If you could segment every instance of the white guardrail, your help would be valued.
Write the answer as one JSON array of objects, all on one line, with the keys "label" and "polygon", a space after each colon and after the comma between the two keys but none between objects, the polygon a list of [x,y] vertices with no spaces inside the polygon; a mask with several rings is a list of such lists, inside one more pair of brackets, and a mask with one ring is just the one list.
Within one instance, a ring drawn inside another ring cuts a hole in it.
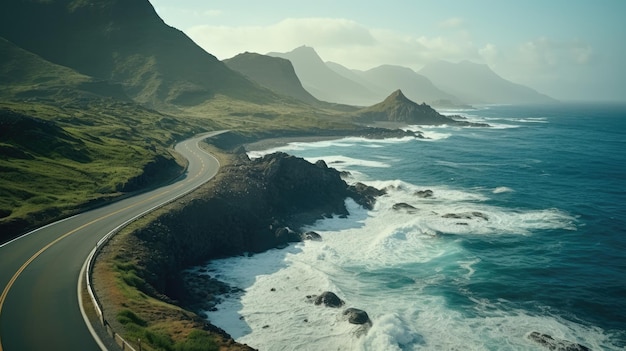
[{"label": "white guardrail", "polygon": [[[92,335],[103,351],[107,351],[106,347],[102,342],[93,328],[89,319],[85,313],[82,301],[82,282],[83,274],[86,281],[86,286],[100,322],[105,329],[108,335],[113,338],[116,344],[123,350],[142,351],[141,344],[141,340],[137,341],[138,350],[134,348],[131,344],[113,330],[109,323],[104,317],[103,309],[92,286],[92,275],[93,265],[98,254],[105,244],[116,234],[125,227],[149,213],[170,203],[175,201],[193,191],[205,183],[205,181],[192,188],[137,215],[121,224],[105,235],[96,245],[89,255],[83,266],[83,271],[81,271],[78,287],[79,294],[78,298],[81,312],[86,323]],[[215,159],[218,163],[219,168],[219,161]]]}]

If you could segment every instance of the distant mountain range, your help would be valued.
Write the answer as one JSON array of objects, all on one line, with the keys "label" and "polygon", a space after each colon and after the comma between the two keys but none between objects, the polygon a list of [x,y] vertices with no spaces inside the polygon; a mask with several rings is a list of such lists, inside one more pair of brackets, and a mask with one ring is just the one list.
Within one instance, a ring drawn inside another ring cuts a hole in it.
[{"label": "distant mountain range", "polygon": [[505,80],[494,72],[486,65],[463,61],[459,63],[452,63],[444,61],[437,61],[422,68],[419,73],[428,78],[436,85],[442,89],[454,95],[464,102],[476,104],[519,104],[550,103],[557,102],[552,98],[538,92],[531,88]]},{"label": "distant mountain range", "polygon": [[[312,47],[302,46],[289,52],[283,53],[271,52],[266,55],[287,59],[292,63],[296,73],[304,88],[316,98],[324,101],[363,106],[369,106],[382,100],[393,91],[400,89],[413,101],[450,105],[503,103],[508,104],[551,103],[555,100],[528,87],[508,81],[499,76],[486,65],[472,63],[467,61],[456,63],[440,61],[427,65],[418,72],[406,67],[390,65],[382,65],[366,71],[354,70],[333,62],[324,62]],[[246,68],[239,66],[233,68],[244,72]]]},{"label": "distant mountain range", "polygon": [[312,104],[318,104],[321,102],[304,89],[294,70],[293,66],[289,60],[255,53],[245,52],[234,57],[223,61],[228,67],[243,74],[247,77],[261,85],[279,94],[290,96],[304,102]]},{"label": "distant mountain range", "polygon": [[371,105],[373,101],[379,101],[379,95],[369,87],[338,74],[327,66],[318,55],[313,48],[304,46],[287,53],[282,53],[272,52],[267,54],[268,56],[279,57],[289,60],[293,64],[295,71],[303,86],[309,92],[318,99],[325,101],[345,104],[362,106]]}]

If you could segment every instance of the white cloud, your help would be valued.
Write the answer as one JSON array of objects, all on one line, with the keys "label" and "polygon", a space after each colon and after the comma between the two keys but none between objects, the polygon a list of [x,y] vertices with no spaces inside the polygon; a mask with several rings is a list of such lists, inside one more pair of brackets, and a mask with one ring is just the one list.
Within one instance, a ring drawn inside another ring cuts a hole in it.
[{"label": "white cloud", "polygon": [[579,40],[569,41],[556,41],[546,37],[542,37],[537,39],[525,42],[519,46],[517,50],[520,56],[521,63],[537,69],[551,69],[557,65],[585,64],[590,63],[593,55],[593,51],[590,45]]},{"label": "white cloud", "polygon": [[471,37],[467,31],[459,30],[447,36],[428,37],[424,36],[414,36],[386,29],[369,29],[357,22],[345,19],[329,18],[290,18],[269,26],[228,27],[203,25],[190,28],[185,32],[204,49],[222,59],[228,58],[246,51],[265,53],[272,51],[285,52],[302,45],[313,46],[324,60],[334,61],[352,68],[367,69],[383,64],[396,64],[418,69],[429,61],[440,59],[456,60],[467,59],[479,59],[478,50],[472,45]]},{"label": "white cloud", "polygon": [[211,17],[217,17],[222,15],[224,13],[220,10],[214,9],[209,9],[211,10],[207,10],[202,13],[204,16]]},{"label": "white cloud", "polygon": [[457,29],[464,26],[465,25],[465,21],[461,18],[457,17],[453,17],[448,19],[447,19],[439,23],[439,27],[445,29]]},{"label": "white cloud", "polygon": [[317,49],[324,47],[328,48],[339,47],[368,46],[374,45],[375,41],[368,29],[353,21],[342,19],[306,18],[304,19],[286,19],[278,23],[268,26],[256,26],[236,27],[214,26],[205,25],[192,27],[185,32],[207,51],[222,59],[230,57],[245,51],[264,53],[271,51],[288,51],[302,45],[312,46]]},{"label": "white cloud", "polygon": [[496,63],[499,57],[500,53],[498,49],[495,45],[491,43],[487,43],[487,44],[478,50],[479,55],[488,63]]},{"label": "white cloud", "polygon": [[190,28],[185,32],[204,49],[221,59],[229,58],[246,51],[264,54],[271,51],[286,52],[302,45],[312,46],[324,60],[336,62],[350,68],[366,70],[383,64],[401,65],[417,70],[430,61],[442,59],[452,61],[469,60],[486,63],[499,74],[509,80],[530,86],[549,93],[564,85],[564,76],[573,80],[571,72],[580,72],[595,61],[595,55],[591,46],[581,40],[559,41],[546,37],[542,37],[518,43],[485,42],[477,44],[462,19],[449,19],[441,23],[449,29],[432,36],[409,34],[382,28],[368,28],[352,20],[333,18],[290,18],[268,26],[245,26],[241,27],[201,25]]}]

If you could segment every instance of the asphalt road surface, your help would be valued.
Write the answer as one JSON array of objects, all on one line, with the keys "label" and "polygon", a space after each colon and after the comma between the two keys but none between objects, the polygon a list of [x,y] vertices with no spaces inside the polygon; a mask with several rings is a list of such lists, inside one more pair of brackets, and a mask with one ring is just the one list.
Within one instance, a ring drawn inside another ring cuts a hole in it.
[{"label": "asphalt road surface", "polygon": [[99,240],[119,225],[136,216],[195,188],[212,178],[218,172],[219,164],[216,159],[199,148],[198,141],[221,132],[215,132],[178,143],[175,149],[189,160],[188,172],[172,184],[113,203],[54,223],[31,232],[17,239],[0,246],[0,308],[0,351],[75,350],[80,351],[101,350],[86,326],[79,308],[77,285],[81,269],[86,259]]}]

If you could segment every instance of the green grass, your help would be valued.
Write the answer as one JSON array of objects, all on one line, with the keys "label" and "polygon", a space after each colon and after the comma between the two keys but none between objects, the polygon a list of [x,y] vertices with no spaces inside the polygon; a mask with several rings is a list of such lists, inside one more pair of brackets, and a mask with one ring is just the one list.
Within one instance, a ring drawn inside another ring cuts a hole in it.
[{"label": "green grass", "polygon": [[[96,201],[119,196],[129,180],[142,174],[144,167],[158,157],[174,160],[169,151],[176,139],[205,130],[200,124],[193,125],[131,103],[123,103],[110,100],[96,99],[82,105],[71,99],[59,100],[66,104],[52,105],[47,102],[0,101],[0,216],[0,223],[19,219],[34,224],[40,223],[69,214]],[[175,125],[175,129],[164,129],[164,125]]]},{"label": "green grass", "polygon": [[200,318],[192,313],[148,295],[144,279],[140,277],[142,269],[141,265],[135,260],[131,248],[136,246],[132,241],[132,230],[148,219],[140,219],[138,223],[134,223],[124,229],[117,235],[115,240],[108,242],[101,253],[94,267],[94,283],[99,292],[99,298],[108,301],[104,307],[105,317],[114,330],[137,349],[140,339],[142,349],[150,351],[204,351],[219,350],[217,337],[202,329],[205,322],[200,322]]}]

